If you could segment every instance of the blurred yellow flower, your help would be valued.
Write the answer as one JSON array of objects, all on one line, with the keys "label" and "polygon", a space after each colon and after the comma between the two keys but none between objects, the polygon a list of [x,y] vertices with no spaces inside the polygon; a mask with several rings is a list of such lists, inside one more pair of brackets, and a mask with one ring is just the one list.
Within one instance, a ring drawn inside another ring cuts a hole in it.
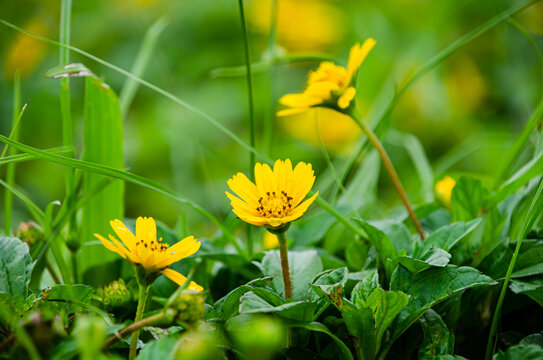
[{"label": "blurred yellow flower", "polygon": [[452,191],[456,184],[456,182],[452,177],[446,176],[435,184],[435,188],[436,196],[446,207],[450,207],[451,203],[451,199]]},{"label": "blurred yellow flower", "polygon": [[[342,41],[345,35],[345,18],[339,7],[329,1],[315,0],[277,0],[277,25],[276,32],[279,45],[284,47],[291,51],[326,51],[331,46]],[[270,28],[272,5],[272,0],[255,0],[248,3],[248,22],[253,30],[260,33],[267,34]]]},{"label": "blurred yellow flower", "polygon": [[322,107],[316,107],[305,112],[286,117],[279,117],[278,120],[282,128],[289,134],[300,140],[319,147],[319,137],[326,149],[335,153],[344,153],[349,149],[351,144],[360,137],[361,131],[354,121],[349,116],[331,109]]},{"label": "blurred yellow flower", "polygon": [[288,158],[286,161],[279,160],[275,162],[273,170],[266,164],[256,163],[255,168],[256,185],[249,180],[243,173],[238,173],[228,180],[227,184],[238,197],[226,192],[227,197],[231,200],[233,211],[241,220],[254,225],[270,228],[277,228],[287,224],[301,217],[315,199],[319,192],[302,203],[302,201],[311,189],[315,179],[311,164],[299,162],[293,170],[291,162]]},{"label": "blurred yellow flower", "polygon": [[303,93],[293,94],[287,94],[280,98],[279,102],[289,108],[282,110],[277,113],[278,116],[282,116],[294,114],[305,111],[314,106],[326,106],[341,111],[349,108],[356,93],[354,76],[364,60],[376,43],[375,39],[367,38],[362,45],[356,44],[351,48],[347,66],[346,68],[328,61],[322,62],[316,71],[309,72],[307,86]]},{"label": "blurred yellow flower", "polygon": [[[162,238],[157,240],[156,223],[152,217],[138,217],[136,223],[136,236],[119,220],[113,220],[109,223],[121,241],[109,234],[109,241],[99,234],[94,234],[108,250],[116,252],[131,263],[131,265],[141,266],[150,277],[156,276],[159,272],[167,277],[181,286],[185,283],[186,277],[176,271],[169,269],[170,265],[197,252],[201,244],[192,236],[187,237],[170,247],[167,243],[162,243]],[[200,292],[204,289],[199,285],[191,281],[188,288],[193,291]]]},{"label": "blurred yellow flower", "polygon": [[[43,59],[45,55],[45,51],[46,47],[45,43],[26,34],[19,32],[7,47],[4,57],[3,71],[6,78],[11,79],[18,69],[22,78],[24,78],[32,73]],[[44,21],[39,17],[35,17],[28,22],[22,27],[26,30],[33,33],[47,37],[49,34],[49,30]]]},{"label": "blurred yellow flower", "polygon": [[279,243],[278,242],[278,236],[270,232],[266,231],[263,238],[263,245],[264,249],[271,249],[277,247],[278,247]]}]

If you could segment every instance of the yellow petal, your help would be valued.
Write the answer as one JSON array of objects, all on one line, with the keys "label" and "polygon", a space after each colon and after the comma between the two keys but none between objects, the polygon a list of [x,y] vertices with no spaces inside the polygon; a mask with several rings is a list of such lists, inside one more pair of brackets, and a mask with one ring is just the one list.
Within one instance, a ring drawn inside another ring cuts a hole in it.
[{"label": "yellow petal", "polygon": [[231,190],[242,199],[246,202],[249,203],[249,202],[258,203],[258,199],[259,195],[256,185],[249,180],[246,175],[242,173],[238,173],[228,180],[227,183]]},{"label": "yellow petal", "polygon": [[123,222],[117,219],[110,221],[110,225],[119,238],[126,246],[131,252],[135,248],[136,238],[133,233],[129,230]]},{"label": "yellow petal", "polygon": [[156,263],[156,267],[159,268],[170,265],[182,259],[192,255],[198,251],[201,245],[202,244],[193,237],[194,236],[189,236],[170,247],[166,250],[165,255],[160,261]]},{"label": "yellow petal", "polygon": [[138,217],[136,223],[136,237],[139,239],[143,239],[147,241],[156,241],[156,223],[152,217]]},{"label": "yellow petal", "polygon": [[293,199],[292,207],[296,207],[304,198],[311,189],[314,183],[315,177],[312,168],[311,164],[306,164],[301,162],[298,163],[293,172],[291,184],[290,182],[289,187],[289,194]]},{"label": "yellow petal", "polygon": [[120,248],[115,245],[109,241],[99,234],[95,233],[94,236],[98,238],[105,247],[109,250],[117,253],[126,259],[127,258],[126,251],[124,248]]},{"label": "yellow petal", "polygon": [[306,108],[320,104],[323,100],[320,98],[311,96],[305,93],[299,94],[288,94],[283,96],[279,99],[279,103],[286,106],[293,108]]},{"label": "yellow petal", "polygon": [[339,98],[337,103],[339,108],[344,109],[348,108],[351,102],[354,98],[356,93],[356,91],[354,87],[349,87]]},{"label": "yellow petal", "polygon": [[299,114],[307,111],[311,109],[308,107],[306,108],[296,108],[284,109],[277,112],[276,115],[277,117],[281,117],[298,114]]},{"label": "yellow petal", "polygon": [[307,210],[309,206],[313,203],[315,199],[318,195],[318,190],[313,196],[306,200],[298,206],[292,211],[291,216],[295,216],[298,218],[302,216]]},{"label": "yellow petal", "polygon": [[238,198],[231,194],[227,192],[225,192],[225,193],[230,200],[231,201],[231,205],[234,210],[240,210],[244,212],[254,216],[258,215],[256,209],[259,205],[257,201],[256,203],[250,205]]},{"label": "yellow petal", "polygon": [[268,218],[268,224],[273,227],[277,227],[289,221],[285,221],[284,218]]},{"label": "yellow petal", "polygon": [[372,38],[367,38],[362,45],[356,44],[352,47],[350,53],[347,68],[349,80],[354,75],[376,43],[376,41]]},{"label": "yellow petal", "polygon": [[[162,270],[162,275],[163,274],[171,280],[178,284],[180,286],[181,286],[186,282],[187,278],[178,272],[168,268],[169,269],[166,269]],[[199,292],[204,291],[203,287],[199,285],[192,281],[189,284],[188,289],[192,291]]]}]

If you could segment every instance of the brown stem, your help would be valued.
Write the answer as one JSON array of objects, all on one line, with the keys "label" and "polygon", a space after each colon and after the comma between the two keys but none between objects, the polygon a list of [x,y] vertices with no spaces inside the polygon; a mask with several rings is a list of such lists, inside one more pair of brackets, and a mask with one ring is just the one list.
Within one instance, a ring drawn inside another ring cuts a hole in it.
[{"label": "brown stem", "polygon": [[145,318],[126,327],[114,335],[109,338],[102,347],[104,350],[112,346],[135,331],[139,330],[144,327],[154,325],[161,322],[165,318],[170,317],[172,310],[166,310],[165,312],[161,312],[151,316]]},{"label": "brown stem", "polygon": [[5,338],[0,345],[0,353],[13,342],[14,339],[15,341],[15,334],[11,334]]},{"label": "brown stem", "polygon": [[288,300],[292,300],[292,287],[289,269],[288,256],[287,248],[286,231],[279,234],[277,234],[280,252],[281,265],[284,285],[285,289],[285,298]]},{"label": "brown stem", "polygon": [[376,149],[391,180],[395,189],[399,196],[409,215],[409,216],[422,240],[426,239],[425,238],[424,232],[420,223],[414,212],[405,192],[398,176],[385,150],[380,141],[375,134],[355,112],[351,116],[366,135],[368,139]]}]

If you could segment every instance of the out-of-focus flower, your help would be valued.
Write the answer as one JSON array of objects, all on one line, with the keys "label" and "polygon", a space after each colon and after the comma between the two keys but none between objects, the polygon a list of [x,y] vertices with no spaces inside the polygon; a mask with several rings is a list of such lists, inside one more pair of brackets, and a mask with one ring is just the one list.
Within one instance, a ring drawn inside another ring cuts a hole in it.
[{"label": "out-of-focus flower", "polygon": [[328,108],[316,107],[305,112],[287,117],[279,117],[278,119],[281,126],[288,134],[300,140],[318,147],[320,145],[319,138],[326,149],[339,154],[345,153],[350,147],[361,135],[361,130],[349,116]]},{"label": "out-of-focus flower", "polygon": [[[315,0],[278,0],[277,5],[277,25],[276,32],[279,44],[291,51],[324,51],[343,40],[345,33],[344,16],[339,7],[329,1]],[[270,29],[272,5],[272,0],[256,0],[248,3],[248,21],[251,27],[257,32],[267,34]]]},{"label": "out-of-focus flower", "polygon": [[[45,43],[26,34],[22,33],[18,33],[7,47],[4,57],[3,71],[6,78],[12,79],[16,71],[19,71],[22,78],[26,77],[32,73],[45,56],[46,52],[46,47]],[[35,17],[21,27],[32,33],[47,37],[50,31],[41,17]]]},{"label": "out-of-focus flower", "polygon": [[242,220],[253,225],[264,226],[269,229],[280,228],[301,217],[315,199],[319,192],[302,203],[302,201],[311,189],[315,179],[311,164],[301,162],[292,170],[292,162],[288,159],[284,161],[276,160],[273,170],[266,164],[256,163],[255,168],[255,179],[256,185],[249,180],[243,173],[237,173],[227,183],[230,188],[238,197],[226,192],[233,208],[233,212]]},{"label": "out-of-focus flower", "polygon": [[456,182],[452,177],[446,176],[435,184],[435,188],[436,196],[446,207],[450,207],[452,191],[456,184]]},{"label": "out-of-focus flower", "polygon": [[286,338],[286,330],[279,320],[275,318],[267,316],[253,316],[250,320],[231,324],[228,330],[237,344],[248,359],[263,359],[272,359],[277,350],[284,346]]},{"label": "out-of-focus flower", "polygon": [[320,106],[332,108],[341,112],[345,112],[351,105],[356,93],[355,84],[355,74],[368,54],[377,42],[371,38],[367,38],[362,45],[356,44],[351,48],[347,66],[346,68],[328,61],[322,62],[316,71],[311,71],[309,74],[306,88],[302,93],[294,94],[287,94],[280,98],[279,102],[288,108],[278,112],[277,115],[282,116],[294,114],[306,111],[315,106]]},{"label": "out-of-focus flower", "polygon": [[[152,283],[161,273],[181,286],[185,283],[186,277],[176,271],[170,269],[170,265],[197,252],[201,244],[192,235],[171,246],[162,242],[162,238],[157,240],[156,235],[156,223],[152,217],[138,217],[136,223],[136,236],[119,220],[113,220],[109,223],[121,241],[109,234],[109,241],[99,234],[94,234],[102,243],[108,249],[117,253],[127,260],[136,267],[139,282],[143,281],[148,284]],[[203,290],[201,286],[191,281],[188,288],[193,291],[199,292]]]},{"label": "out-of-focus flower", "polygon": [[455,117],[464,117],[469,113],[473,112],[483,101],[486,91],[486,86],[484,78],[474,61],[467,57],[461,57],[452,63],[451,69],[445,77],[444,82],[451,100],[451,108]]}]

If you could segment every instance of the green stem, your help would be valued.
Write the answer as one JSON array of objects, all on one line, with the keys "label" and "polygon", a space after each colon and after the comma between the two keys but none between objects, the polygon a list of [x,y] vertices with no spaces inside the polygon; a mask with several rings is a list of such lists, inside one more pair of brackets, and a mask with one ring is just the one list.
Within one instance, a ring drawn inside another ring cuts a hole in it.
[{"label": "green stem", "polygon": [[353,109],[351,116],[361,129],[367,136],[369,141],[377,151],[390,178],[396,191],[397,192],[413,223],[422,240],[425,238],[424,232],[420,223],[416,216],[398,176],[385,150],[380,141],[373,131],[369,128],[361,118],[357,111]]},{"label": "green stem", "polygon": [[289,268],[288,257],[287,244],[286,235],[286,231],[277,234],[279,246],[281,263],[282,272],[285,291],[285,297],[287,301],[292,300],[292,287]]},{"label": "green stem", "polygon": [[269,71],[269,104],[270,108],[266,118],[264,130],[264,148],[267,154],[271,154],[272,146],[274,135],[275,105],[275,88],[276,66],[276,54],[275,50],[276,44],[276,35],[278,12],[278,0],[272,0],[271,3],[270,26],[268,44],[268,55],[271,59]]},{"label": "green stem", "polygon": [[[21,84],[19,71],[16,71],[14,78],[14,93],[13,104],[12,125],[13,139],[18,141],[18,134],[17,125],[19,116],[19,112],[21,100]],[[13,196],[11,192],[6,189],[4,197],[4,229],[6,237],[11,235],[11,220],[13,201]],[[6,171],[6,183],[12,186],[14,185],[15,177],[15,163],[8,163]],[[11,156],[16,154],[16,149],[10,148],[9,152]]]},{"label": "green stem", "polygon": [[[248,123],[249,127],[249,144],[253,149],[255,146],[254,111],[253,85],[249,44],[249,40],[245,16],[244,9],[243,0],[238,0],[239,8],[239,12],[242,28],[244,43],[245,63],[247,71],[246,70],[246,75],[248,90],[249,121]],[[248,225],[247,236],[247,249],[249,257],[251,257],[253,252],[253,239],[251,227],[252,226]],[[255,154],[253,152],[249,152],[249,169],[251,180],[254,180]]]},{"label": "green stem", "polygon": [[40,360],[42,359],[38,351],[31,338],[26,331],[22,325],[20,325],[15,327],[15,333],[18,340],[27,352],[31,360]]},{"label": "green stem", "polygon": [[[138,303],[136,315],[134,322],[134,324],[139,322],[143,318],[143,314],[148,293],[150,285],[145,285],[139,284],[139,290]],[[129,356],[129,360],[135,359],[137,350],[137,344],[139,336],[140,328],[137,328],[132,334],[130,346]]]},{"label": "green stem", "polygon": [[543,179],[542,179],[534,196],[531,203],[526,217],[524,220],[523,225],[518,232],[518,234],[513,234],[511,238],[514,239],[518,239],[516,247],[508,267],[506,274],[500,293],[492,321],[489,335],[487,343],[485,359],[487,360],[491,360],[494,352],[494,340],[500,316],[501,310],[510,280],[523,240],[528,232],[532,227],[534,223],[540,214],[543,206],[543,201],[541,201],[541,197],[543,194]]}]

